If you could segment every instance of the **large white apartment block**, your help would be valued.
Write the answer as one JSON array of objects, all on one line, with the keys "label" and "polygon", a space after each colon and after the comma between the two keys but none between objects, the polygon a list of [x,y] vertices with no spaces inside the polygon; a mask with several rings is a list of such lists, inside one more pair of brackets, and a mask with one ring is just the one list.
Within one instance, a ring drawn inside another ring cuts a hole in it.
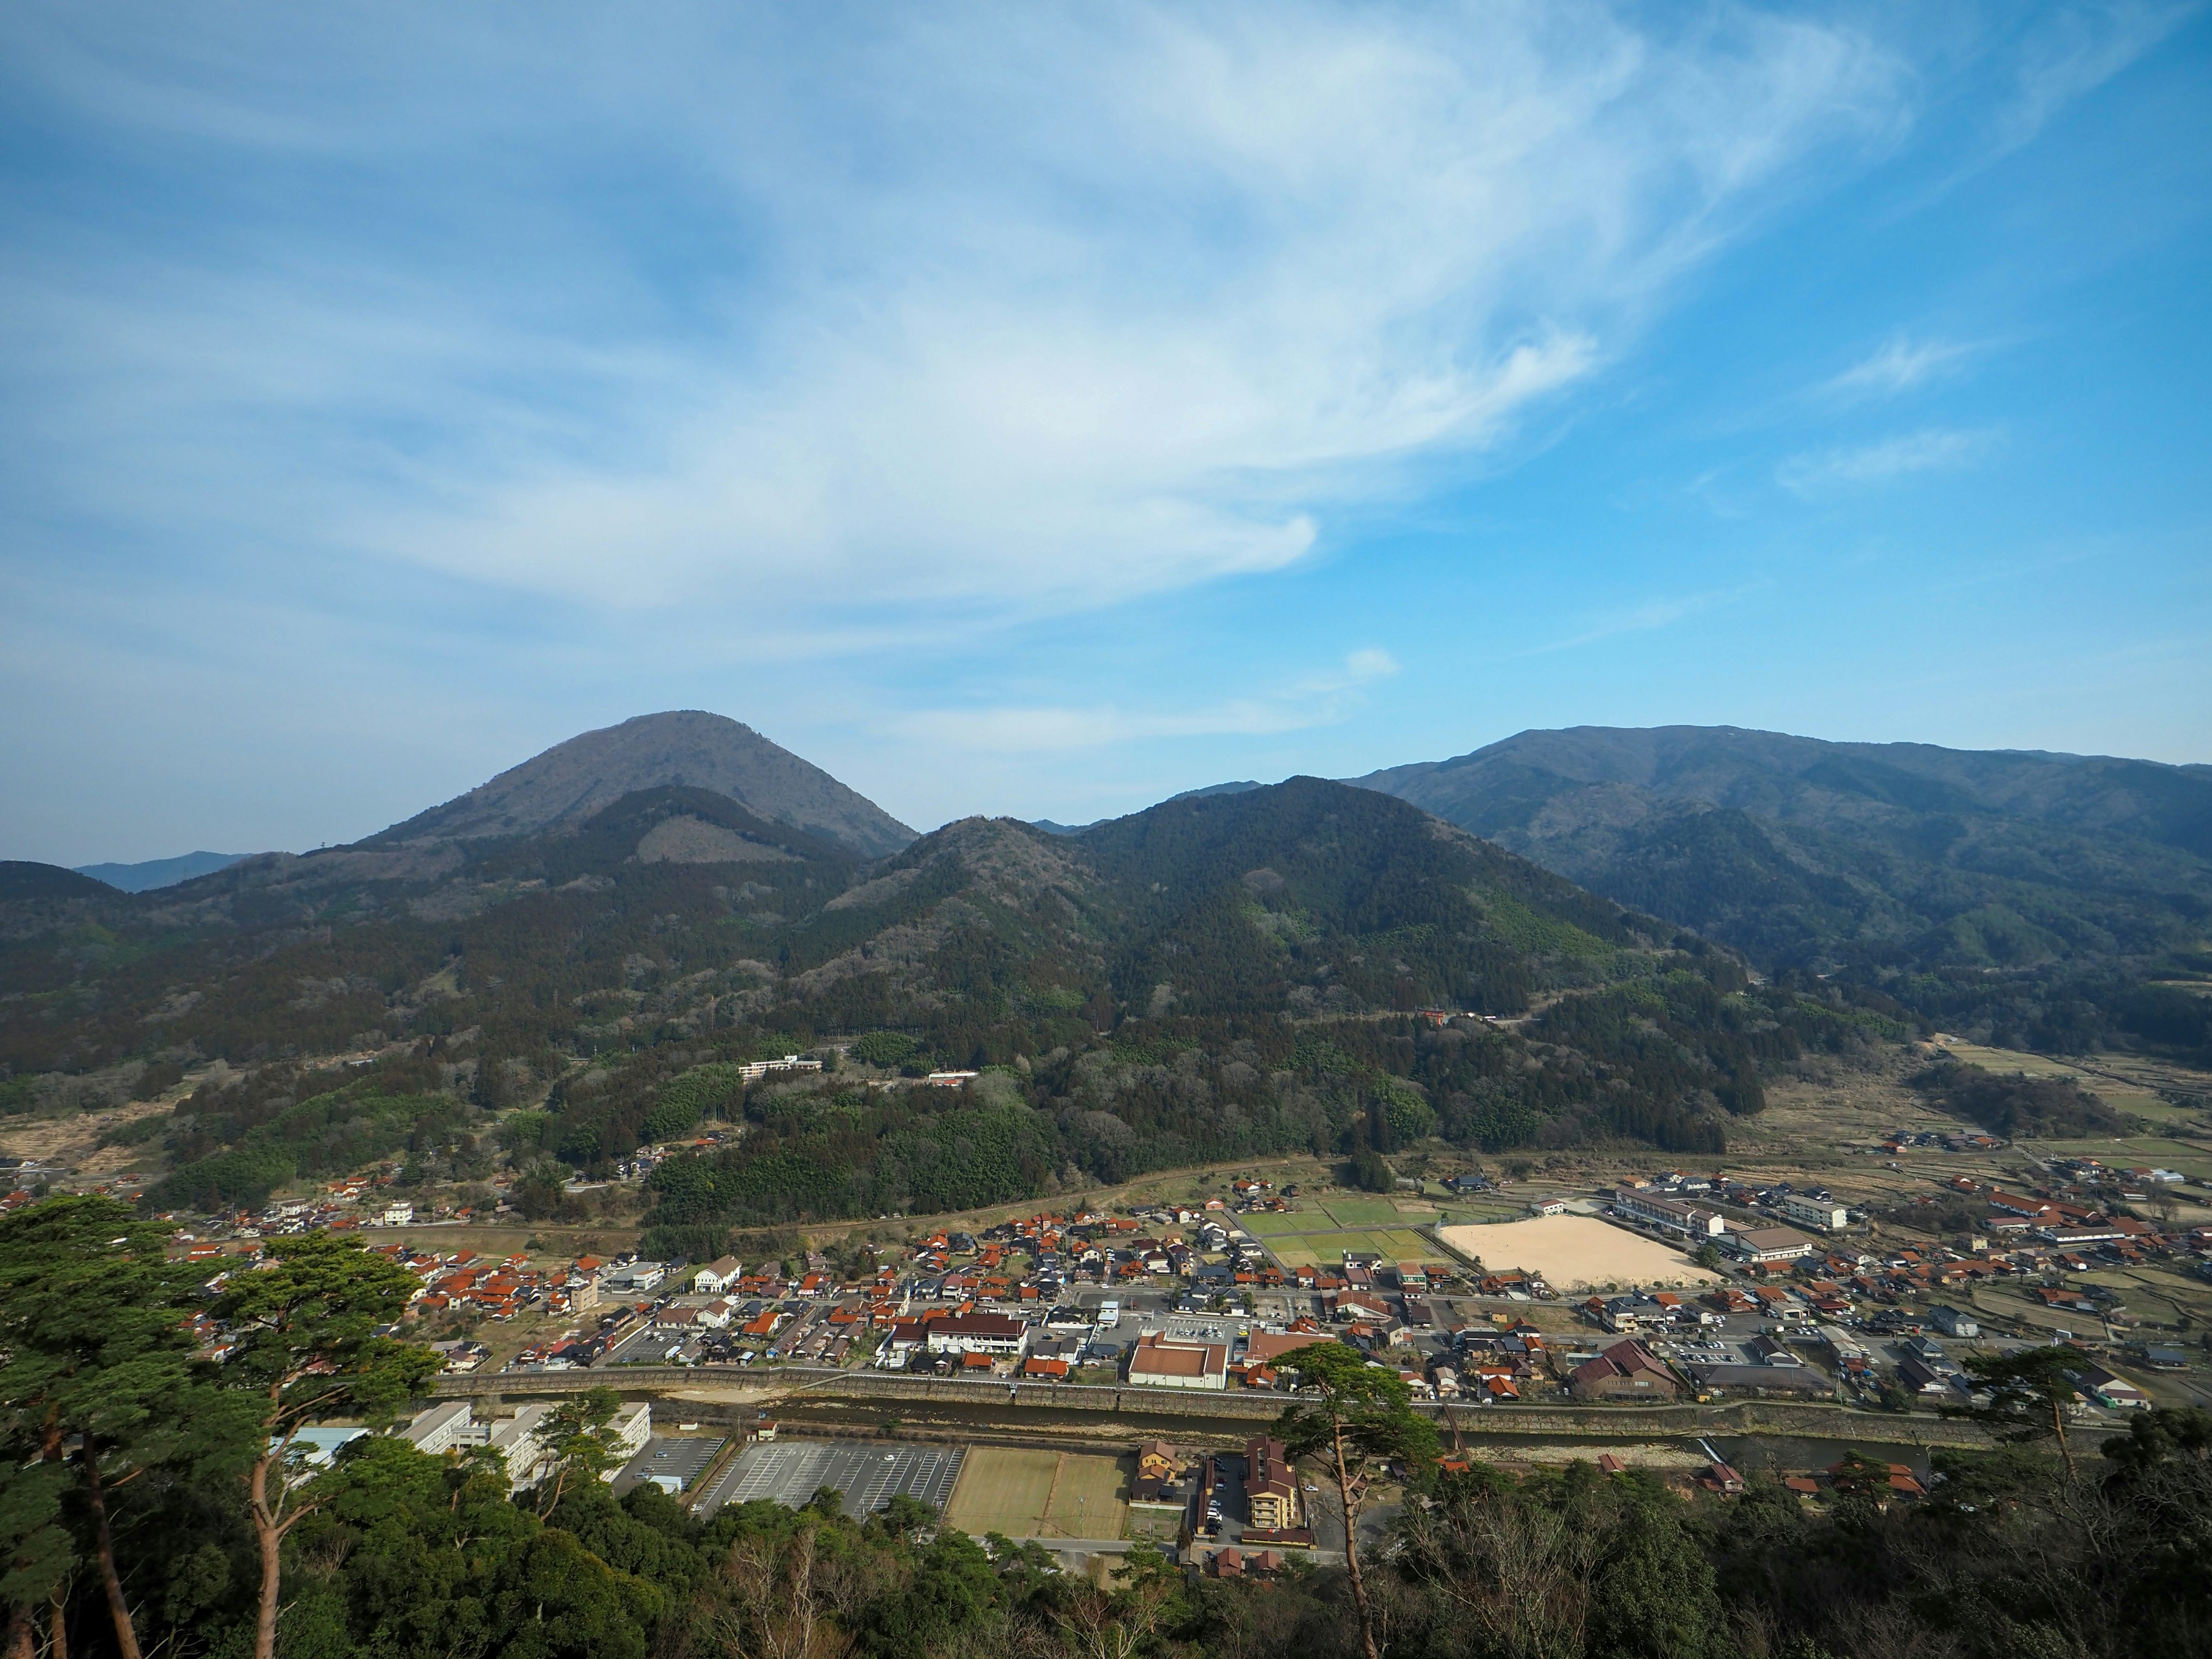
[{"label": "large white apartment block", "polygon": [[601,1477],[611,1482],[622,1466],[644,1449],[651,1437],[651,1408],[648,1401],[627,1403],[619,1408],[609,1425],[618,1456]]}]

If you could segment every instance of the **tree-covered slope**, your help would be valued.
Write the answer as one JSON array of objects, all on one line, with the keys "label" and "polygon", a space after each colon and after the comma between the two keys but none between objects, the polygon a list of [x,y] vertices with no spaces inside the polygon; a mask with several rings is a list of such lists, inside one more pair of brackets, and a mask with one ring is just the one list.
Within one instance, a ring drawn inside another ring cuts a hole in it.
[{"label": "tree-covered slope", "polygon": [[2212,969],[2212,769],[2035,753],[1972,753],[1914,744],[1844,744],[1729,728],[1531,732],[1451,761],[1390,769],[1358,781],[1418,804],[1600,892],[1735,946],[1769,967],[1848,975],[1948,1021],[1980,1022],[1995,1036],[2063,1046],[2148,1034],[2133,1014],[2141,980]]},{"label": "tree-covered slope", "polygon": [[[1625,1137],[1681,1151],[1719,1151],[1731,1115],[1759,1108],[1761,1066],[1853,1037],[1853,1018],[1750,986],[1726,952],[1674,950],[1666,927],[1387,796],[1316,779],[1181,799],[1067,836],[1006,820],[964,819],[873,863],[701,788],[633,793],[578,823],[527,836],[446,843],[438,858],[405,864],[392,848],[342,848],[258,882],[229,870],[170,892],[47,903],[6,945],[0,1048],[12,1073],[128,1077],[143,1063],[227,1062],[159,1133],[172,1170],[164,1200],[234,1203],[362,1158],[393,1158],[470,1181],[503,1159],[528,1172],[533,1204],[559,1203],[558,1168],[601,1170],[708,1117],[745,1126],[735,1147],[657,1176],[659,1224],[687,1227],[980,1202],[1183,1161],[1287,1149],[1392,1155],[1434,1134],[1489,1151]],[[833,1046],[847,1062],[814,1079],[739,1083],[737,1061]],[[935,1067],[985,1071],[968,1090],[909,1090],[897,1079]],[[1509,1024],[1413,1018],[1421,1009],[1474,1010]]]}]

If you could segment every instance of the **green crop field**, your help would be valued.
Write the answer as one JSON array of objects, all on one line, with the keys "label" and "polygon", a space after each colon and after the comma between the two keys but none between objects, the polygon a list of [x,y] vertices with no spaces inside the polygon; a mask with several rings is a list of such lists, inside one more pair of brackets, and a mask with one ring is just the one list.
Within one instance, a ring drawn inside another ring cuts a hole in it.
[{"label": "green crop field", "polygon": [[1010,1537],[1053,1536],[1117,1539],[1123,1535],[1127,1513],[1128,1468],[1121,1458],[1091,1454],[993,1447],[973,1447],[969,1449],[958,1486],[946,1507],[946,1521],[977,1536],[994,1530]]},{"label": "green crop field", "polygon": [[1393,1201],[1382,1198],[1331,1198],[1321,1206],[1340,1227],[1394,1226],[1408,1218],[1419,1223],[1434,1219],[1435,1212],[1431,1206],[1423,1215],[1406,1218]]},{"label": "green crop field", "polygon": [[1270,1249],[1286,1266],[1312,1265],[1328,1266],[1339,1263],[1346,1252],[1378,1255],[1389,1261],[1449,1261],[1451,1256],[1435,1240],[1409,1228],[1339,1228],[1304,1233],[1281,1235],[1267,1239]]}]

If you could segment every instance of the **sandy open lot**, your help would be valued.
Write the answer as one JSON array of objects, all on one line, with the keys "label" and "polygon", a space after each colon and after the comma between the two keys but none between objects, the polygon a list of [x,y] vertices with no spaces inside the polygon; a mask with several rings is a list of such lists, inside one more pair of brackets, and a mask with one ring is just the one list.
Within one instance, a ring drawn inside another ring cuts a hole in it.
[{"label": "sandy open lot", "polygon": [[1680,1285],[1718,1283],[1721,1276],[1694,1266],[1680,1251],[1592,1217],[1564,1215],[1492,1224],[1443,1227],[1437,1234],[1451,1249],[1479,1260],[1492,1272],[1516,1268],[1539,1273],[1557,1291],[1607,1285]]}]

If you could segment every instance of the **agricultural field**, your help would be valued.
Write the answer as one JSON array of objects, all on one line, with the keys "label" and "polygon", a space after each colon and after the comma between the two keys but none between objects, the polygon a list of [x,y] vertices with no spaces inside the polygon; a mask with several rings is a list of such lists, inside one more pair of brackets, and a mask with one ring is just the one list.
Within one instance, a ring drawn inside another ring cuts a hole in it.
[{"label": "agricultural field", "polygon": [[1126,1534],[1131,1472],[1128,1459],[1090,1453],[980,1446],[969,1449],[959,1482],[945,1508],[946,1522],[978,1537],[994,1531],[1009,1537],[1119,1539]]}]

